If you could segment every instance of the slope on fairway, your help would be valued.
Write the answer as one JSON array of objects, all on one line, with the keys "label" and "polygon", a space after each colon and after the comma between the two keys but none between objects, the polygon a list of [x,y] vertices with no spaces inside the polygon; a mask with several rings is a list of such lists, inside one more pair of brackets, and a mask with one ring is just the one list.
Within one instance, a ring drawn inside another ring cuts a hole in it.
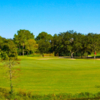
[{"label": "slope on fairway", "polygon": [[[56,58],[58,57],[50,58],[44,58],[20,57],[21,61],[20,62],[21,64],[17,66],[21,66],[21,70],[20,81],[14,84],[18,84],[15,86],[15,90],[19,89],[20,88],[27,91],[31,91],[35,94],[51,94],[56,93],[54,94],[63,93],[74,93],[72,94],[83,92],[87,92],[94,93],[99,92],[100,88],[100,62],[99,60],[95,60],[91,59],[92,60],[85,59],[87,60],[82,59],[78,59],[74,60],[65,58]],[[4,79],[3,80],[2,75],[0,75],[0,87],[4,87],[9,88],[9,86],[8,82],[5,81],[8,81]],[[2,72],[1,70],[0,72]]]}]

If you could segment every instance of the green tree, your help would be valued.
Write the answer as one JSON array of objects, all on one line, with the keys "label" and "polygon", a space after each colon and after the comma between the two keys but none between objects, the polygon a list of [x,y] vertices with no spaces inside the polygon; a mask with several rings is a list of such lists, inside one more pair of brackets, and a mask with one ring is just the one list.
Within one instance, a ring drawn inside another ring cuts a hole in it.
[{"label": "green tree", "polygon": [[90,47],[91,47],[91,51],[94,52],[94,60],[95,58],[95,52],[98,52],[100,49],[99,44],[100,46],[99,40],[100,42],[100,35],[91,33],[88,33],[87,38],[88,36]]},{"label": "green tree", "polygon": [[34,39],[29,39],[26,44],[25,47],[27,51],[27,55],[30,51],[30,53],[34,53],[38,48],[38,45]]},{"label": "green tree", "polygon": [[2,46],[1,50],[2,48],[0,55],[1,53],[1,58],[3,61],[6,60],[6,66],[8,67],[8,71],[9,75],[8,73],[9,77],[8,75],[10,83],[10,87],[11,91],[10,92],[12,96],[13,94],[13,85],[12,81],[13,75],[13,65],[16,65],[14,64],[18,62],[14,62],[17,58],[17,51],[16,46],[13,41],[14,40],[8,39],[4,39],[2,43],[3,43]]},{"label": "green tree", "polygon": [[43,32],[39,33],[39,34],[36,38],[37,41],[43,39],[41,40],[50,41],[52,40],[52,35],[51,35],[46,32]]},{"label": "green tree", "polygon": [[9,57],[10,60],[12,57],[16,57],[17,59],[17,50],[16,46],[13,41],[14,40],[6,39],[3,44],[2,49],[1,55],[2,59],[5,59],[5,57]]},{"label": "green tree", "polygon": [[55,56],[59,53],[59,42],[60,40],[57,34],[54,34],[51,44],[52,53],[53,51]]},{"label": "green tree", "polygon": [[[56,48],[56,53],[58,49],[60,55],[62,55],[60,53],[62,53],[64,55],[69,55],[69,52],[71,54],[71,58],[73,58],[73,54],[78,52],[82,47],[81,41],[82,41],[80,37],[81,37],[81,33],[77,33],[73,31],[69,31],[65,32],[58,34],[58,38],[56,35],[56,42],[55,40],[55,36],[53,41],[55,41],[54,46],[54,48]],[[56,43],[56,47],[55,46]]]},{"label": "green tree", "polygon": [[81,34],[79,33],[73,32],[75,33],[70,34],[72,35],[69,41],[69,44],[67,46],[68,52],[69,50],[71,54],[71,58],[73,58],[73,54],[76,52],[78,52],[82,47],[81,40],[80,36],[81,38]]},{"label": "green tree", "polygon": [[45,32],[43,32],[39,33],[39,34],[36,38],[36,40],[38,44],[38,48],[41,54],[43,55],[43,53],[49,53],[51,48],[51,46],[52,36],[49,34]]},{"label": "green tree", "polygon": [[43,53],[49,53],[49,51],[51,47],[50,43],[45,41],[41,39],[41,40],[38,41],[39,47],[38,48],[40,52],[42,55],[43,56],[44,56]]},{"label": "green tree", "polygon": [[16,32],[18,33],[14,35],[14,40],[17,45],[17,46],[22,47],[22,53],[24,57],[24,55],[25,45],[29,39],[34,39],[34,37],[33,33],[32,33],[28,30],[20,30]]},{"label": "green tree", "polygon": [[[19,64],[19,62],[15,60],[17,59],[14,57],[11,58],[8,58],[10,59],[5,61],[5,65],[2,67],[5,68],[6,74],[5,74],[8,80],[9,80],[10,90],[10,95],[12,98],[14,91],[14,83],[15,85],[14,81],[18,76],[19,78],[18,72],[19,74],[20,68],[15,68],[17,69],[13,68],[16,64]],[[3,62],[4,62],[4,61],[3,60]]]}]

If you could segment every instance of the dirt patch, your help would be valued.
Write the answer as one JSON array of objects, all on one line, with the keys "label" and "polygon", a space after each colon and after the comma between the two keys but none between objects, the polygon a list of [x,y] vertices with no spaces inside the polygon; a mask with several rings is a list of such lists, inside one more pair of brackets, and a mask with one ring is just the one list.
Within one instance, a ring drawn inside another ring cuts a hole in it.
[{"label": "dirt patch", "polygon": [[45,60],[56,59],[62,59],[63,58],[64,60],[64,57],[56,57],[52,58],[41,58],[36,60]]},{"label": "dirt patch", "polygon": [[77,60],[73,58],[72,58],[69,60]]},{"label": "dirt patch", "polygon": [[[41,58],[36,60],[45,60],[56,59],[65,59],[65,57],[60,57],[56,58]],[[66,59],[73,60],[77,60],[73,58],[68,58]]]},{"label": "dirt patch", "polygon": [[48,60],[53,58],[42,58],[40,59],[36,59],[39,60]]}]

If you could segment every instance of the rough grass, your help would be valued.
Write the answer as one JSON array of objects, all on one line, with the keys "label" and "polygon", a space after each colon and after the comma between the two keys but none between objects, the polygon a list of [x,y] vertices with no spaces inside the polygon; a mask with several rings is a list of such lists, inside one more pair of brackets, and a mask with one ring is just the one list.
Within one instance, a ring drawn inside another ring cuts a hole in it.
[{"label": "rough grass", "polygon": [[0,100],[100,100],[100,92],[96,93],[97,94],[88,93],[88,92],[76,94],[75,95],[69,94],[65,93],[67,94],[56,94],[42,95],[32,95],[31,92],[25,93],[27,92],[22,91],[18,91],[17,93],[14,92],[12,96],[7,89],[1,88],[0,89]]},{"label": "rough grass", "polygon": [[[74,94],[83,92],[96,93],[100,91],[100,62],[99,60],[89,59],[78,59],[74,60],[65,58],[51,57],[47,58],[37,57],[18,57],[21,59],[20,63],[21,64],[15,67],[15,68],[19,66],[21,67],[21,70],[19,80],[17,77],[17,83],[14,79],[14,87],[15,91],[21,90],[26,91],[30,91],[34,94],[39,95],[56,94],[63,93],[69,93]],[[0,71],[0,87],[6,88],[9,89],[9,80],[5,79],[6,78],[2,77],[6,75],[5,71],[4,70],[5,68],[0,67],[1,68]],[[3,65],[1,64],[0,64],[1,66]],[[3,74],[5,73],[5,75]]]}]

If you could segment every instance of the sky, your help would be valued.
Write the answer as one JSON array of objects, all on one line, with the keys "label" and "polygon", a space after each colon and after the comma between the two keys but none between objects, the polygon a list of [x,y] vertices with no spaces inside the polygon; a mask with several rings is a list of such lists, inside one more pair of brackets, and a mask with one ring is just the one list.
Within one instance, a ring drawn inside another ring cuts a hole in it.
[{"label": "sky", "polygon": [[28,30],[34,34],[36,38],[36,36],[41,32],[44,31],[48,33],[49,34],[54,35],[55,33],[58,34],[61,32],[65,32],[71,30],[75,30],[73,31],[79,32],[83,34],[88,34],[89,32],[96,33],[100,33],[100,0],[0,0],[0,36],[7,38],[13,38],[15,33],[17,34],[17,31],[21,29],[24,29]]}]

